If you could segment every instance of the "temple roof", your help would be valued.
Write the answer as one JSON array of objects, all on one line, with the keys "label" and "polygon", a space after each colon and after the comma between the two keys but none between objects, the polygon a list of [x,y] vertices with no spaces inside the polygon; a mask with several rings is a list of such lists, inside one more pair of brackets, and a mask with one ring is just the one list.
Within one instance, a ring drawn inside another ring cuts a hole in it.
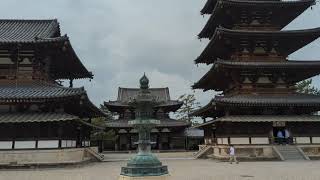
[{"label": "temple roof", "polygon": [[51,38],[56,39],[54,38],[59,38],[60,34],[60,29],[59,24],[56,19],[50,20],[14,20],[2,19],[4,20],[0,20],[0,43],[37,43],[39,39],[40,40],[51,40]]},{"label": "temple roof", "polygon": [[[119,87],[118,92],[118,96],[117,101],[124,102],[128,102],[133,100],[133,98],[137,97],[140,91],[140,89],[138,88],[125,88]],[[151,95],[155,97],[157,101],[161,102],[170,101],[170,97],[169,88],[165,87],[167,88],[150,88],[148,89]]]},{"label": "temple roof", "polygon": [[[157,124],[156,127],[187,127],[191,125],[190,123],[180,120],[169,119],[169,118],[167,119],[158,119],[160,120],[160,124]],[[133,127],[131,123],[130,125],[128,122],[130,120],[118,119],[120,120],[116,120],[108,121],[106,122],[107,126],[107,128],[131,128]]]},{"label": "temple roof", "polygon": [[[50,63],[51,67],[50,71],[52,78],[57,79],[66,79],[89,78],[93,77],[92,73],[87,70],[81,62],[74,51],[70,43],[69,39],[67,35],[61,36],[60,32],[60,28],[59,24],[56,19],[50,20],[16,20],[0,19],[0,47],[5,49],[14,47],[15,48],[19,48],[25,50],[36,50],[41,52],[39,53],[44,53],[52,58]],[[12,46],[16,45],[17,47]]]},{"label": "temple roof", "polygon": [[226,116],[215,119],[198,125],[194,126],[194,128],[200,128],[214,124],[216,122],[264,122],[320,122],[320,116],[316,115],[232,115],[230,116]]},{"label": "temple roof", "polygon": [[207,0],[206,4],[204,6],[200,12],[202,13],[200,14],[211,14],[217,2],[217,0]]},{"label": "temple roof", "polygon": [[20,123],[25,122],[23,123],[38,122],[47,122],[64,121],[75,120],[79,120],[79,117],[70,114],[64,113],[39,113],[36,112],[32,113],[1,113],[0,116],[0,123]]},{"label": "temple roof", "polygon": [[79,97],[82,95],[86,96],[86,92],[83,87],[79,88],[69,88],[61,86],[57,84],[48,83],[44,82],[37,81],[31,82],[17,82],[16,84],[14,80],[5,84],[0,83],[0,102],[42,102],[59,99],[63,101],[65,98],[72,97]]},{"label": "temple roof", "polygon": [[231,74],[233,72],[239,75],[243,71],[247,72],[251,70],[254,71],[267,71],[271,74],[279,74],[287,73],[287,81],[291,83],[299,82],[300,81],[314,76],[320,74],[320,61],[293,61],[271,62],[260,61],[250,62],[237,61],[221,60],[217,60],[213,65],[209,71],[197,82],[191,88],[198,89],[203,89],[204,91],[211,90],[221,91],[228,87],[229,83],[232,83]]},{"label": "temple roof", "polygon": [[[201,54],[195,61],[197,63],[205,63],[209,64],[214,62],[217,58],[224,59],[229,59],[232,52],[242,43],[239,41],[246,42],[254,42],[255,40],[260,41],[265,41],[271,43],[274,48],[276,48],[277,52],[283,56],[287,56],[292,53],[296,51],[315,40],[320,36],[320,28],[309,29],[301,30],[273,31],[262,31],[232,30],[218,27],[220,28],[217,28],[213,37],[207,46]],[[247,47],[248,49],[251,47]]]},{"label": "temple roof", "polygon": [[197,109],[191,113],[191,116],[200,117],[206,118],[207,117],[216,117],[218,112],[217,112],[215,108],[215,103],[213,98],[209,103],[202,107],[198,109]]},{"label": "temple roof", "polygon": [[[175,100],[171,100],[169,90],[169,88],[148,88],[149,93],[150,92],[151,96],[153,96],[155,101],[159,104],[154,107],[157,108],[161,108],[165,111],[175,111],[181,107],[182,103],[182,102]],[[124,108],[130,108],[130,107],[129,103],[133,101],[138,95],[141,89],[137,88],[123,88],[119,87],[118,92],[118,96],[116,101],[111,101],[103,103],[108,107],[109,111],[117,111]]]},{"label": "temple roof", "polygon": [[[268,22],[261,22],[260,27],[262,23],[265,27],[269,25],[276,27],[277,29],[281,29],[287,25],[309,7],[315,3],[315,0],[306,0],[284,1],[263,1],[241,0],[223,0],[218,2],[212,10],[212,14],[209,19],[207,23],[203,29],[199,34],[199,38],[211,38],[214,33],[216,28],[220,26],[231,29],[233,28],[235,24],[241,25],[244,22],[241,22],[241,17],[243,16],[244,10],[247,14],[249,20],[252,18],[248,16],[256,17],[260,18],[265,16],[268,17]],[[244,24],[247,26],[257,26],[260,24]],[[265,21],[263,18],[260,20]],[[267,7],[268,11],[265,11]]]},{"label": "temple roof", "polygon": [[318,95],[304,94],[297,93],[295,94],[241,94],[229,96],[217,96],[214,98],[214,102],[215,102],[217,106],[223,105],[224,106],[241,106],[245,107],[252,106],[258,107],[259,105],[260,107],[267,106],[271,106],[282,107],[280,106],[291,107],[295,106],[298,107],[303,107],[308,106],[312,107],[317,106],[315,107],[320,107],[320,96]]},{"label": "temple roof", "polygon": [[[200,14],[211,14],[216,6],[216,5],[219,0],[207,0],[206,4],[204,6],[200,12],[202,13]],[[267,3],[271,2],[275,3],[280,2],[287,2],[287,1],[275,0],[233,0],[235,1],[231,1],[235,4],[241,4],[243,1],[247,3],[255,5],[255,3]],[[221,0],[221,2],[225,1],[226,0]],[[297,2],[295,1],[297,0],[293,1],[294,2]],[[289,2],[293,2],[291,1],[289,1]]]},{"label": "temple roof", "polygon": [[35,112],[30,112],[26,113],[1,113],[0,116],[0,124],[3,123],[35,123],[52,122],[71,121],[75,121],[84,125],[97,129],[103,130],[104,128],[90,123],[84,120],[82,120],[77,116],[65,113],[56,113],[50,112],[46,113],[42,112],[43,113]]}]

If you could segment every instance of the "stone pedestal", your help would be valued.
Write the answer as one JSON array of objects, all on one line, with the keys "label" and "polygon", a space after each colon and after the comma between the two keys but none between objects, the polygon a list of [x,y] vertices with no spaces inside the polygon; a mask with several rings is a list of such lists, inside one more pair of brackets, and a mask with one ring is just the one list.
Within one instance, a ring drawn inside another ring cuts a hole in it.
[{"label": "stone pedestal", "polygon": [[117,180],[169,180],[170,175],[169,177],[169,175],[157,176],[152,176],[136,177],[126,176],[120,175],[119,179]]},{"label": "stone pedestal", "polygon": [[169,180],[169,175],[155,176],[149,176],[137,177],[133,177],[120,175],[119,179],[117,180]]}]

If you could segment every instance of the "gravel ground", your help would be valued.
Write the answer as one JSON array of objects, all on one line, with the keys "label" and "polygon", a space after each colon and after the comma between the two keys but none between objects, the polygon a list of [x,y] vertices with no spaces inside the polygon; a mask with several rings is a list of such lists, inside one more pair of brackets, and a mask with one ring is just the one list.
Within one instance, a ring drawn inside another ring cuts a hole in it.
[{"label": "gravel ground", "polygon": [[[319,169],[320,165],[320,161],[298,161],[276,162],[240,162],[240,164],[231,164],[224,162],[220,162],[212,160],[175,159],[164,159],[163,163],[169,166],[170,180],[320,180],[320,173]],[[116,180],[120,172],[120,167],[125,165],[126,161],[110,161],[112,162],[92,163],[79,167],[56,168],[44,169],[22,170],[0,170],[0,180]]]}]

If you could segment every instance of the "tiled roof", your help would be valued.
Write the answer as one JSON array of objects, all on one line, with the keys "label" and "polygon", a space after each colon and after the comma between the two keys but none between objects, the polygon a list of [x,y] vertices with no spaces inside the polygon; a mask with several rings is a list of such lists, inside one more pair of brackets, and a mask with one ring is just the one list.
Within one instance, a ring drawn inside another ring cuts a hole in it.
[{"label": "tiled roof", "polygon": [[315,40],[320,36],[320,28],[307,29],[301,30],[295,30],[273,31],[264,31],[242,30],[233,30],[220,27],[216,29],[215,33],[210,41],[206,47],[200,55],[195,61],[197,63],[205,63],[210,64],[219,59],[229,59],[231,55],[232,48],[226,48],[226,43],[231,44],[238,44],[240,39],[247,41],[257,40],[274,41],[278,42],[278,51],[281,55],[285,56],[289,55]]},{"label": "tiled roof", "polygon": [[289,122],[320,122],[320,116],[316,115],[272,115],[243,115],[239,116],[227,116],[219,118],[218,118],[214,121],[219,121],[238,122],[274,122],[278,121]]},{"label": "tiled roof", "polygon": [[59,24],[56,19],[50,20],[13,20],[3,19],[5,20],[0,20],[0,43],[17,43],[15,42],[24,43],[30,43],[47,39],[49,40],[53,38],[57,38],[60,37],[60,31]]},{"label": "tiled roof", "polygon": [[0,102],[4,102],[27,101],[45,101],[49,99],[58,98],[63,98],[77,96],[86,95],[86,91],[82,88],[69,88],[49,83],[41,82],[35,81],[37,82],[20,83],[18,82],[17,84],[13,83],[4,84],[0,84]]},{"label": "tiled roof", "polygon": [[195,126],[192,127],[194,128],[202,128],[213,124],[216,122],[320,122],[320,116],[316,115],[234,115],[230,116],[226,116],[222,117],[212,120],[206,122]]},{"label": "tiled roof", "polygon": [[[160,124],[157,124],[156,127],[186,127],[190,125],[191,124],[184,121],[177,120],[171,119],[158,119],[160,120]],[[106,122],[107,126],[107,128],[130,128],[133,126],[127,122],[130,120],[119,119],[119,120],[108,121]]]},{"label": "tiled roof", "polygon": [[34,122],[45,122],[64,121],[75,120],[80,119],[76,116],[64,113],[39,113],[33,112],[35,113],[0,113],[0,123],[20,123],[25,122],[23,123]]},{"label": "tiled roof", "polygon": [[[123,88],[119,87],[118,92],[118,96],[117,101],[123,102],[127,102],[131,101],[138,96],[140,89],[138,88]],[[168,88],[149,88],[148,90],[150,91],[151,95],[151,96],[155,97],[156,100],[160,102],[169,101],[170,101],[170,97],[169,90]]]},{"label": "tiled roof", "polygon": [[281,74],[284,72],[289,75],[287,78],[287,82],[294,83],[314,76],[320,74],[320,61],[295,61],[275,62],[257,61],[253,62],[249,62],[226,60],[218,60],[214,62],[210,70],[197,82],[191,88],[198,89],[203,89],[204,91],[211,90],[221,91],[229,87],[229,83],[232,83],[230,73],[226,72],[234,72],[239,75],[243,72],[248,70],[255,71],[258,69],[262,69],[265,72],[271,73],[277,74],[275,73]]},{"label": "tiled roof", "polygon": [[221,104],[220,103],[228,105],[241,106],[320,106],[320,95],[302,94],[296,93],[298,94],[252,94],[244,95],[222,96],[217,96],[214,98],[214,102]]},{"label": "tiled roof", "polygon": [[[163,108],[163,110],[175,111],[180,108],[183,103],[179,101],[175,100],[171,100],[170,97],[169,88],[150,88],[148,89],[151,95],[157,103],[156,108]],[[141,89],[137,88],[121,88],[121,86],[118,90],[118,94],[117,101],[114,101],[104,102],[105,106],[107,106],[110,111],[117,111],[118,108],[129,108],[130,106],[130,102],[132,102],[138,95]]]},{"label": "tiled roof", "polygon": [[[239,11],[239,8],[243,8],[248,9],[248,12],[255,11],[258,9],[264,9],[268,8],[270,10],[265,12],[270,16],[271,24],[275,27],[280,30],[292,21],[304,11],[309,7],[314,4],[315,0],[281,1],[258,1],[236,0],[221,0],[211,11],[212,14],[204,27],[197,37],[202,38],[211,38],[214,33],[216,28],[220,26],[231,29],[236,24],[241,24],[240,19],[235,18],[233,21],[228,20],[242,15],[242,11]],[[250,16],[256,16],[249,13],[247,14]],[[283,11],[289,12],[291,13],[282,13]],[[278,18],[281,13],[282,18]],[[248,17],[246,18],[250,19],[253,17]],[[271,15],[268,13],[272,13]]]},{"label": "tiled roof", "polygon": [[[14,47],[13,45],[19,44],[21,49],[32,50],[36,48],[41,50],[43,52],[47,53],[47,55],[51,55],[50,67],[49,68],[50,77],[54,79],[68,79],[91,78],[93,77],[92,73],[88,71],[77,56],[69,40],[69,37],[66,35],[61,36],[59,23],[56,19],[48,20],[32,20],[0,19],[0,45],[7,48]],[[37,47],[33,46],[35,43]]]},{"label": "tiled roof", "polygon": [[203,8],[200,12],[202,13],[200,14],[211,14],[214,8],[217,1],[218,0],[207,0],[207,1]]}]

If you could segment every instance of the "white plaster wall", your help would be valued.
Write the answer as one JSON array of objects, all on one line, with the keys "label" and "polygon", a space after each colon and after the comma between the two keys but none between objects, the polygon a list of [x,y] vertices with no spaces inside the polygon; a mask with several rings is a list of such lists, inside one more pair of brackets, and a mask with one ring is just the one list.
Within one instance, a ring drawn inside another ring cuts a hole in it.
[{"label": "white plaster wall", "polygon": [[320,137],[312,137],[312,143],[316,144],[320,144]]},{"label": "white plaster wall", "polygon": [[269,144],[269,140],[268,137],[254,137],[256,138],[251,138],[251,143],[254,144]]},{"label": "white plaster wall", "polygon": [[57,140],[39,140],[38,143],[38,148],[58,148],[59,146],[59,141]]},{"label": "white plaster wall", "polygon": [[35,148],[36,142],[37,141],[15,141],[15,149],[24,149]]},{"label": "white plaster wall", "polygon": [[297,144],[307,144],[311,143],[310,140],[310,138],[308,137],[296,137],[296,140]]},{"label": "white plaster wall", "polygon": [[0,141],[0,149],[12,149],[12,141]]},{"label": "white plaster wall", "polygon": [[219,144],[228,144],[228,138],[217,138],[218,145]]},{"label": "white plaster wall", "polygon": [[0,164],[8,164],[12,163],[23,164],[45,164],[66,163],[74,163],[83,161],[85,158],[84,148],[75,148],[71,149],[66,149],[44,150],[26,150],[4,151],[0,151]]},{"label": "white plaster wall", "polygon": [[233,144],[250,144],[249,141],[249,137],[244,137],[242,138],[230,138],[230,143]]}]

